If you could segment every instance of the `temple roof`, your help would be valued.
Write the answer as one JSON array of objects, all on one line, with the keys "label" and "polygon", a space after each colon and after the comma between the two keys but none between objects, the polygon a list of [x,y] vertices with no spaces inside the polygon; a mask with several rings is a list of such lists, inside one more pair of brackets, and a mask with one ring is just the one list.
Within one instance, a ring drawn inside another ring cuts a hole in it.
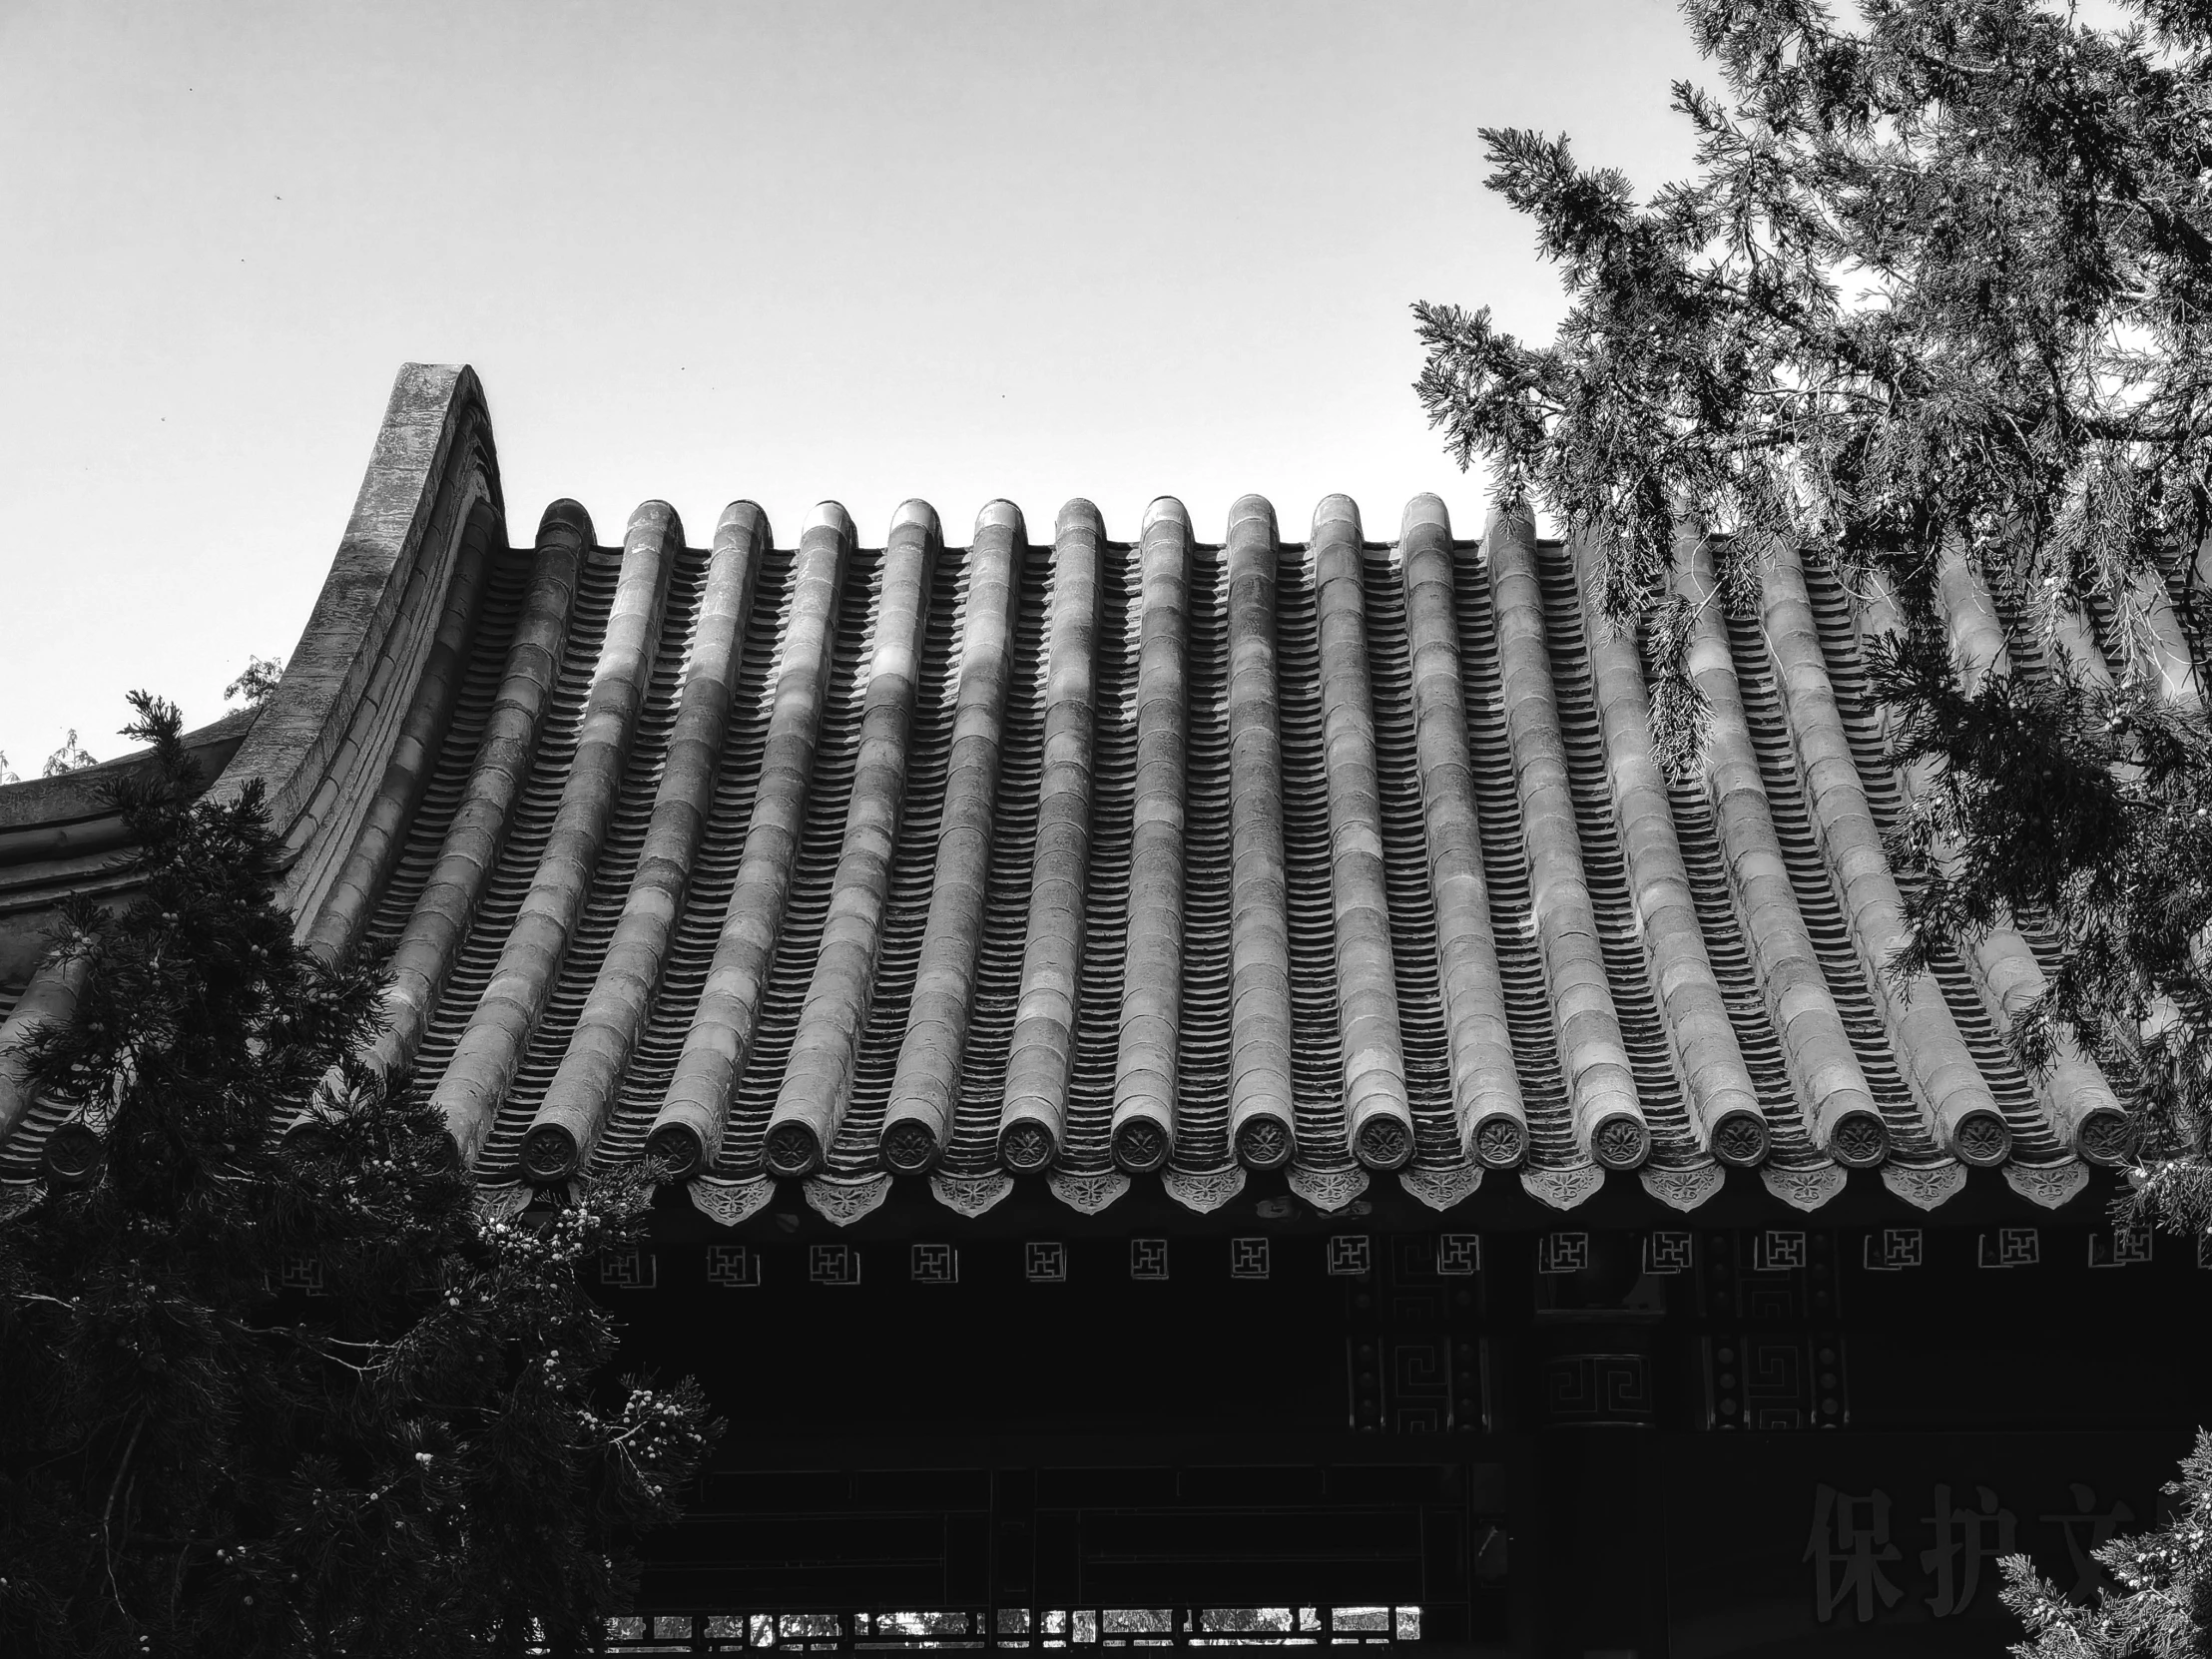
[{"label": "temple roof", "polygon": [[[653,501],[608,540],[573,501],[548,508],[530,547],[509,545],[483,394],[469,370],[409,365],[401,374],[345,543],[280,687],[248,733],[223,730],[218,794],[263,779],[294,857],[284,896],[313,950],[389,952],[395,979],[378,1064],[411,1067],[480,1182],[522,1190],[650,1152],[711,1216],[742,1218],[781,1181],[805,1181],[823,1213],[862,1212],[899,1178],[972,1215],[1029,1175],[1086,1212],[1142,1181],[1203,1212],[1264,1170],[1325,1212],[1385,1179],[1434,1207],[1480,1211],[1484,1172],[1567,1209],[1613,1179],[1690,1209],[1736,1168],[1807,1209],[1865,1168],[1918,1204],[1940,1202],[1977,1166],[2050,1203],[2126,1153],[2125,1120],[2105,1082],[2078,1056],[2027,1076],[2004,1043],[2005,1012],[2039,990],[2046,944],[2009,928],[1913,986],[1883,971],[1905,924],[1881,838],[1906,808],[1867,689],[1862,637],[1885,621],[1818,568],[1777,564],[1755,608],[1723,604],[1704,551],[1686,547],[1678,580],[1700,608],[1694,667],[1712,719],[1700,777],[1670,782],[1653,760],[1644,665],[1594,617],[1581,553],[1508,516],[1471,541],[1424,495],[1374,536],[1349,498],[1325,497],[1302,532],[1247,496],[1212,540],[1166,497],[1122,540],[1084,500],[1044,524],[993,501],[958,542],[926,502],[900,507],[877,545],[832,502],[783,539],[742,500],[701,536]],[[115,855],[59,832],[94,811],[65,788],[0,789],[0,936]],[[31,1179],[62,1108],[32,1100],[0,1052],[0,1179]],[[22,963],[0,998],[0,1048],[75,1002],[67,973]],[[1961,643],[2002,655],[2002,622],[1957,586]]]}]

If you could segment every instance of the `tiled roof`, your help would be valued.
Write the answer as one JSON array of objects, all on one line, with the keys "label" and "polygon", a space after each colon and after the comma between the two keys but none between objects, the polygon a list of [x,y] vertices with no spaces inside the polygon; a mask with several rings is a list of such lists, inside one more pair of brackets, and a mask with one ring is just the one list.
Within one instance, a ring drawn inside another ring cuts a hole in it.
[{"label": "tiled roof", "polygon": [[[216,787],[265,778],[298,855],[288,894],[315,949],[391,948],[395,980],[381,1062],[411,1065],[483,1183],[544,1183],[653,1151],[711,1215],[749,1214],[777,1179],[807,1179],[824,1213],[860,1213],[902,1178],[973,1214],[1029,1173],[1086,1211],[1145,1181],[1204,1211],[1268,1168],[1325,1211],[1386,1178],[1441,1209],[1502,1178],[1567,1208],[1611,1176],[1687,1209],[1742,1165],[1793,1204],[1818,1205],[1858,1166],[1926,1205],[1985,1165],[2047,1202],[2125,1152],[2117,1102],[2083,1061],[2026,1077],[2006,1053],[1999,1012],[2038,989],[2040,945],[2008,929],[1913,988],[1881,972],[1904,927],[1881,837],[1903,809],[1864,680],[1861,633],[1884,622],[1815,568],[1777,567],[1754,615],[1721,604],[1704,554],[1686,547],[1681,582],[1703,601],[1694,669],[1713,716],[1702,780],[1669,783],[1653,760],[1641,662],[1593,622],[1577,552],[1506,518],[1468,541],[1424,495],[1378,540],[1346,497],[1322,500],[1302,540],[1257,496],[1238,501],[1218,542],[1163,497],[1123,541],[1081,500],[1043,527],[995,501],[958,547],[925,502],[901,507],[877,548],[831,503],[782,547],[758,507],[737,502],[696,546],[666,504],[647,503],[608,546],[578,505],[555,503],[528,549],[507,546],[482,395],[467,370],[404,370],[344,549],[279,693]],[[24,1100],[0,1057],[0,1175],[28,1175],[55,1113]],[[1994,656],[2002,625],[1960,588],[1960,643]],[[65,1014],[74,990],[40,977],[7,1027]]]}]

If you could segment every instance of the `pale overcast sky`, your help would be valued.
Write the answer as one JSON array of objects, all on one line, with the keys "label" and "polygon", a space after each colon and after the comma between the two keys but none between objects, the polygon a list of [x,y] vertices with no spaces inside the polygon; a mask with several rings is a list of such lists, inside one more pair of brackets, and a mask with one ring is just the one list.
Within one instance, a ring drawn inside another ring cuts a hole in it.
[{"label": "pale overcast sky", "polygon": [[1471,535],[1483,492],[1445,461],[1408,388],[1419,362],[1406,306],[1415,296],[1491,303],[1510,326],[1547,333],[1559,300],[1524,227],[1481,191],[1480,125],[1559,129],[1648,189],[1688,167],[1686,133],[1666,107],[1673,77],[1707,79],[1668,0],[1506,0],[1453,4],[952,4],[323,6],[0,4],[0,751],[28,778],[73,725],[96,756],[117,754],[127,688],[158,689],[205,723],[250,653],[289,655],[341,533],[395,367],[405,359],[473,362],[488,387],[514,539],[526,544],[550,499],[576,496],[611,541],[640,500],[672,500],[698,543],[731,498],[760,500],[787,545],[818,498],[841,499],[873,544],[903,497],[930,499],[959,543],[984,500],[1007,495],[1042,533],[1067,497],[1087,494],[1125,538],[1154,494],[1178,493],[1211,539],[1238,493],[1263,491],[1297,540],[1324,493],[1350,491],[1375,536],[1392,535],[1405,498],[1436,489]]}]

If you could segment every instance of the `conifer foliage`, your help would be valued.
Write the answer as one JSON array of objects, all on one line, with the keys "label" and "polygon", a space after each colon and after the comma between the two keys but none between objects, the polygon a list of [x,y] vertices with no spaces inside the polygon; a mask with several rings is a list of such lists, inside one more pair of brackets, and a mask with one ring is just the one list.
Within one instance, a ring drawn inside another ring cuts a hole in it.
[{"label": "conifer foliage", "polygon": [[[57,1169],[85,1171],[0,1226],[0,1651],[30,1655],[354,1655],[585,1650],[627,1593],[626,1538],[671,1517],[716,1431],[695,1385],[609,1384],[615,1330],[581,1290],[580,1271],[639,1224],[647,1191],[637,1182],[605,1183],[543,1221],[481,1217],[437,1118],[402,1083],[383,1089],[349,1060],[374,1032],[381,981],[369,970],[326,966],[293,945],[291,920],[275,903],[281,851],[256,788],[225,804],[202,801],[173,707],[140,694],[131,735],[154,746],[150,764],[113,788],[139,851],[140,895],[115,912],[78,902],[56,947],[90,962],[76,1021],[34,1039],[41,1091],[77,1107]],[[284,1135],[304,1110],[313,1133]]]},{"label": "conifer foliage", "polygon": [[[2205,718],[2212,567],[2212,5],[2205,0],[2118,0],[2121,27],[2097,27],[2057,0],[1685,0],[1683,15],[1726,90],[1677,83],[1673,103],[1695,132],[1697,173],[1639,204],[1621,172],[1579,164],[1564,137],[1486,129],[1491,188],[1533,222],[1541,254],[1559,268],[1568,307],[1550,344],[1523,342],[1482,310],[1425,302],[1413,307],[1427,358],[1415,390],[1461,466],[1484,460],[1503,504],[1538,503],[1597,553],[1599,607],[1646,652],[1660,752],[1678,773],[1696,766],[1705,716],[1686,668],[1693,618],[1673,573],[1686,533],[1713,557],[1722,603],[1757,618],[1767,565],[1782,554],[1831,572],[1882,616],[1871,660],[1913,811],[1892,848],[1913,927],[1900,978],[2006,925],[2040,941],[2046,987],[2010,1032],[2031,1067],[2072,1043],[2095,1059],[2134,1111],[2131,1208],[2203,1243],[2212,1227],[2212,741]],[[2123,1594],[2098,1614],[2070,1612],[2017,1563],[2013,1594],[2037,1655],[2207,1652],[2206,1451],[2200,1447],[2179,1488],[2191,1519],[2111,1548]],[[1979,580],[2008,644],[2009,675],[1955,652],[1942,598]]]},{"label": "conifer foliage", "polygon": [[[1917,800],[1910,830],[1894,848],[1916,935],[1901,974],[2003,923],[2049,942],[2047,992],[2014,1025],[2031,1065],[2076,1041],[2139,1108],[2141,1203],[2187,1232],[2212,1224],[2207,1105],[2212,1102],[2212,746],[2203,717],[2212,538],[2212,7],[2203,0],[2126,0],[2128,28],[2098,29],[2041,0],[1865,0],[1844,23],[1816,0],[1687,0],[1683,13],[1727,94],[1678,83],[1673,100],[1696,134],[1699,172],[1639,205],[1622,173],[1579,165],[1563,137],[1486,129],[1492,188],[1534,222],[1540,252],[1560,269],[1568,310],[1551,344],[1519,341],[1482,309],[1415,305],[1427,362],[1415,389],[1461,465],[1484,458],[1502,498],[1535,500],[1597,550],[1601,609],[1648,652],[1660,746],[1676,769],[1696,761],[1703,713],[1686,671],[1689,605],[1669,581],[1683,524],[1705,528],[1725,603],[1757,616],[1765,563],[1784,550],[1897,607],[1904,628],[1876,640],[1873,666]],[[1955,656],[1938,592],[1960,568],[1985,585],[2012,645],[2009,677]]]},{"label": "conifer foliage", "polygon": [[2174,1512],[2149,1532],[2112,1539],[2094,1551],[2095,1560],[2110,1574],[2117,1588],[2092,1608],[2066,1599],[2055,1585],[2038,1577],[2025,1555],[2006,1558],[2003,1600],[2026,1624],[2030,1638],[2011,1650],[2020,1659],[2194,1659],[2212,1650],[2207,1633],[2212,1633],[2212,1434],[2200,1431],[2194,1450],[2182,1465],[2179,1479],[2164,1486]]}]

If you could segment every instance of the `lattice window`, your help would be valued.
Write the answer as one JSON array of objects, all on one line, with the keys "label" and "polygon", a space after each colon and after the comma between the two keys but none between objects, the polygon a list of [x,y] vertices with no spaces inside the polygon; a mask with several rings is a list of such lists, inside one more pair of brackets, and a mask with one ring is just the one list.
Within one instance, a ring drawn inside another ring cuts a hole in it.
[{"label": "lattice window", "polygon": [[1168,1277],[1168,1241],[1163,1238],[1137,1238],[1130,1241],[1130,1275],[1133,1280],[1146,1281],[1165,1281]]},{"label": "lattice window", "polygon": [[1066,1283],[1068,1275],[1067,1247],[1062,1241],[1029,1241],[1024,1244],[1023,1259],[1025,1276],[1031,1283]]},{"label": "lattice window", "polygon": [[603,1253],[600,1259],[599,1280],[603,1287],[622,1289],[651,1289],[657,1284],[657,1259],[652,1252],[637,1248],[613,1250]]},{"label": "lattice window", "polygon": [[914,1243],[910,1250],[910,1278],[916,1284],[949,1285],[958,1283],[958,1258],[955,1246],[939,1243]]},{"label": "lattice window", "polygon": [[981,1648],[1106,1648],[1257,1645],[1384,1647],[1421,1640],[1424,1610],[1417,1604],[1298,1607],[1220,1606],[1036,1608],[874,1609],[810,1612],[684,1612],[618,1616],[608,1620],[608,1648],[614,1652],[685,1652],[719,1654],[780,1650],[790,1652],[974,1650]]},{"label": "lattice window", "polygon": [[1265,1236],[1232,1238],[1230,1242],[1230,1274],[1233,1279],[1264,1280],[1270,1277],[1270,1242]]}]

